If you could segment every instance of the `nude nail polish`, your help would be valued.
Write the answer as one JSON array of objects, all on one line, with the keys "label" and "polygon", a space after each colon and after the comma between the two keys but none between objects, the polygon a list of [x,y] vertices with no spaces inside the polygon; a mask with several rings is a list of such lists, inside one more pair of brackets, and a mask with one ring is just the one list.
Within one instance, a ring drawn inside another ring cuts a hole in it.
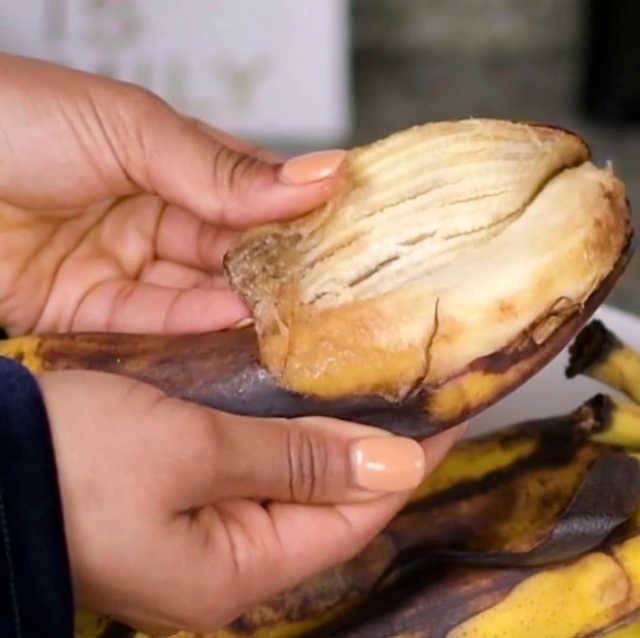
[{"label": "nude nail polish", "polygon": [[357,440],[352,443],[352,457],[354,480],[358,487],[364,490],[375,492],[393,492],[413,489],[418,486],[424,476],[425,462],[424,451],[416,441],[398,437],[379,436]]},{"label": "nude nail polish", "polygon": [[300,185],[307,184],[322,180],[332,176],[336,174],[344,160],[347,151],[339,150],[328,150],[308,154],[292,158],[286,161],[281,168],[279,178],[284,183],[295,185]]}]

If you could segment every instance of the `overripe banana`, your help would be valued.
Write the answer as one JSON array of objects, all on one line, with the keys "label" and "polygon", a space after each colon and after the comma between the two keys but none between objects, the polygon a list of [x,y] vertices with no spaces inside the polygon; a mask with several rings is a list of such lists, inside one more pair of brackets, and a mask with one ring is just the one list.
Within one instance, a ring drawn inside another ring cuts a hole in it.
[{"label": "overripe banana", "polygon": [[103,334],[31,336],[5,342],[0,353],[20,358],[34,370],[82,368],[111,371],[147,381],[174,395],[229,412],[262,416],[331,415],[375,425],[409,436],[427,436],[470,417],[522,384],[565,347],[622,275],[632,251],[632,227],[623,185],[610,168],[596,168],[585,143],[576,135],[553,127],[496,120],[472,119],[419,125],[347,153],[344,189],[325,205],[293,221],[259,226],[240,235],[225,256],[225,268],[234,287],[253,309],[254,327],[198,336],[150,336]]},{"label": "overripe banana", "polygon": [[629,233],[623,187],[608,169],[595,168],[586,145],[575,135],[555,128],[502,121],[474,119],[414,126],[347,155],[347,189],[330,203],[296,220],[254,227],[239,237],[224,259],[232,283],[253,309],[262,363],[283,388],[327,400],[360,399],[356,412],[387,409],[391,422],[405,425],[417,418],[420,435],[469,417],[528,378],[568,343],[582,320],[601,299],[597,291],[627,248]]},{"label": "overripe banana", "polygon": [[[610,635],[614,629],[640,618],[640,467],[635,456],[640,453],[640,408],[633,403],[599,394],[563,417],[528,422],[458,443],[435,472],[416,491],[410,503],[365,550],[355,558],[250,611],[224,630],[209,634],[206,638],[286,638],[296,636],[335,638],[498,638],[505,635],[514,638],[567,638]],[[141,634],[116,622],[84,615],[78,618],[78,638],[142,638]],[[633,379],[632,369],[623,363],[622,367]],[[178,638],[196,638],[184,632]]]},{"label": "overripe banana", "polygon": [[[205,638],[288,638],[296,636],[363,636],[394,638],[406,635],[445,638],[452,618],[468,618],[466,628],[479,626],[484,633],[468,634],[477,638],[493,638],[503,635],[486,630],[491,620],[471,619],[503,599],[496,614],[502,627],[511,619],[513,628],[523,619],[517,610],[522,598],[517,585],[524,582],[541,605],[544,587],[560,592],[577,577],[591,574],[579,561],[592,554],[613,532],[621,532],[640,504],[640,466],[632,455],[640,449],[640,415],[600,394],[567,416],[523,423],[478,438],[461,441],[416,492],[411,502],[362,553],[345,563],[253,609],[223,630],[209,634]],[[144,638],[128,627],[85,615],[79,619],[79,638]],[[412,606],[401,612],[384,606],[400,592],[418,598],[421,612]],[[545,627],[543,611],[526,633],[504,633],[512,638],[546,636],[552,638],[556,633],[531,633]],[[589,624],[596,605],[574,616],[571,623]],[[402,624],[405,614],[412,618],[408,633]],[[594,568],[595,575],[611,576],[612,570],[601,572]],[[195,638],[194,634],[182,633],[175,638]],[[559,638],[574,636],[567,632],[557,634]],[[640,611],[640,599],[632,611]],[[371,620],[381,613],[380,623]]]}]

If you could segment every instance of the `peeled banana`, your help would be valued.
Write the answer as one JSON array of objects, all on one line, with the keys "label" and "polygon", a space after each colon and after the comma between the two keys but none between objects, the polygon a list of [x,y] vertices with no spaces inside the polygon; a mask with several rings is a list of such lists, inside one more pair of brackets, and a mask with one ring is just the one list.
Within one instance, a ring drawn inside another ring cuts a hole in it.
[{"label": "peeled banana", "polygon": [[384,407],[392,424],[419,421],[416,428],[421,436],[472,415],[528,378],[565,346],[597,304],[628,247],[631,232],[623,186],[609,168],[599,169],[591,163],[588,147],[574,134],[546,126],[503,121],[472,119],[419,125],[349,153],[346,162],[347,189],[328,204],[298,219],[251,228],[234,242],[224,260],[231,281],[253,310],[261,361],[280,385],[292,391],[331,401],[349,400],[356,413],[375,410],[378,423]]},{"label": "peeled banana", "polygon": [[0,354],[17,357],[34,370],[81,368],[116,372],[154,384],[168,393],[228,412],[264,416],[330,415],[374,425],[408,436],[424,437],[465,420],[512,391],[553,358],[572,339],[622,275],[632,253],[633,233],[624,186],[609,167],[599,168],[592,163],[587,145],[576,135],[550,126],[494,120],[468,119],[413,127],[347,153],[343,191],[325,205],[295,220],[259,226],[239,235],[224,258],[230,282],[252,309],[256,325],[242,329],[197,336],[150,336],[111,334],[62,334],[18,337],[1,345]]}]

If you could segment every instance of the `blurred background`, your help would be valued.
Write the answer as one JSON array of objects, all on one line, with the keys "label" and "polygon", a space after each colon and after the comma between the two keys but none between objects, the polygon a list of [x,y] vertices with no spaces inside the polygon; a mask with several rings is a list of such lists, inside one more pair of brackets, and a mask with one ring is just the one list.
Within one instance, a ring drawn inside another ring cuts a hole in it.
[{"label": "blurred background", "polygon": [[[574,130],[588,139],[599,165],[609,161],[626,184],[631,202],[640,210],[640,2],[634,0],[200,0],[31,0],[21,3],[5,2],[0,8],[0,46],[4,49],[59,61],[69,65],[144,84],[182,110],[206,119],[236,134],[293,153],[332,146],[364,143],[411,125],[433,120],[474,116],[540,120]],[[609,300],[617,306],[640,313],[640,256]]]}]

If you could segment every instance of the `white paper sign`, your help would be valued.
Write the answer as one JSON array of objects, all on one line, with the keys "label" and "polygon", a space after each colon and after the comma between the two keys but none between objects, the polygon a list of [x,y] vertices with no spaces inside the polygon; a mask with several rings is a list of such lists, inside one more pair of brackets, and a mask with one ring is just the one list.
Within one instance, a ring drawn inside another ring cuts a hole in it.
[{"label": "white paper sign", "polygon": [[0,2],[0,49],[56,61],[75,67],[138,83],[153,90],[183,112],[195,115],[246,138],[319,143],[339,139],[349,131],[347,46],[348,33],[346,0],[25,0]]}]

